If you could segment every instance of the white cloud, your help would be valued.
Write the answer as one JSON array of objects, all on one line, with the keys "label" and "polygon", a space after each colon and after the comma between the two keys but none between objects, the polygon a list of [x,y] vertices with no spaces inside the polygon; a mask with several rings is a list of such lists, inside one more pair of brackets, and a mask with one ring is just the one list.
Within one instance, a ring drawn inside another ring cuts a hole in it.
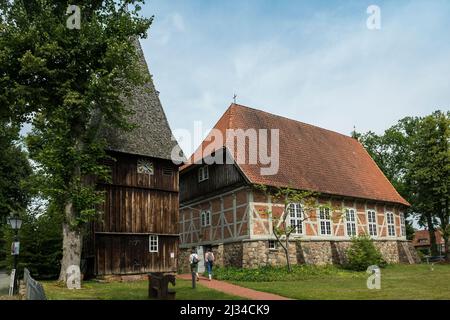
[{"label": "white cloud", "polygon": [[177,34],[186,32],[186,25],[183,17],[179,12],[175,12],[165,17],[160,21],[158,16],[156,16],[154,23],[151,29],[151,36],[159,46],[166,46],[172,38],[176,36]]},{"label": "white cloud", "polygon": [[[310,19],[297,20],[269,21],[266,25],[254,17],[244,20],[238,16],[227,24],[229,17],[220,15],[208,16],[207,12],[195,13],[203,18],[192,21],[188,31],[175,35],[164,49],[149,42],[147,53],[154,60],[151,64],[162,101],[172,127],[192,129],[194,121],[202,121],[205,127],[212,127],[231,102],[233,93],[237,93],[240,103],[347,134],[355,127],[360,131],[375,130],[379,133],[404,116],[427,114],[438,108],[448,109],[450,102],[450,44],[444,40],[448,35],[446,14],[449,10],[445,2],[435,3],[410,2],[405,5],[382,5],[382,25],[379,31],[367,31],[365,7],[361,5],[361,15],[356,18],[341,16],[345,9],[340,7],[338,13],[331,10],[314,14]],[[184,150],[188,154],[194,150]]]},{"label": "white cloud", "polygon": [[178,13],[174,13],[171,17],[172,22],[175,29],[180,32],[185,32],[186,30],[186,28],[183,16],[182,15]]}]

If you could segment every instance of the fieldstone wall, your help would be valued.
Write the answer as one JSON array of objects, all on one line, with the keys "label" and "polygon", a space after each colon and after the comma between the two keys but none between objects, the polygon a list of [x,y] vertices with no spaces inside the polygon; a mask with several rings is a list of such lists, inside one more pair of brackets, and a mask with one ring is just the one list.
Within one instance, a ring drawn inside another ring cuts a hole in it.
[{"label": "fieldstone wall", "polygon": [[[263,266],[275,266],[286,265],[286,257],[284,251],[278,243],[277,249],[268,249],[268,241],[247,241],[243,243],[243,259],[242,264],[244,268],[257,268]],[[289,255],[291,264],[297,264],[297,259],[295,242],[291,242],[289,245]]]},{"label": "fieldstone wall", "polygon": [[[269,249],[269,243],[266,239],[257,241],[245,241],[233,243],[216,245],[212,247],[213,252],[215,256],[215,265],[220,266],[231,266],[241,268],[256,268],[264,266],[286,266],[286,259],[284,251],[281,246],[277,243],[277,249]],[[292,240],[289,245],[289,253],[291,265],[300,264],[324,265],[331,264],[345,264],[347,261],[346,251],[351,245],[351,241],[346,240],[342,241],[310,240],[303,239],[301,240]],[[408,255],[405,250],[407,248],[415,263],[420,263],[420,259],[415,249],[409,241],[383,240],[378,240],[373,243],[388,263],[409,263]],[[191,249],[181,249],[178,266],[181,272],[189,272],[189,266],[188,259]]]},{"label": "fieldstone wall", "polygon": [[[299,264],[325,265],[330,264],[343,264],[347,263],[347,257],[346,252],[351,245],[351,241],[302,240],[299,240],[290,242],[289,249],[290,260],[292,265]],[[248,268],[256,268],[262,266],[282,266],[286,265],[286,258],[284,252],[280,246],[275,250],[268,248],[268,241],[247,241],[243,243],[243,259],[242,266]],[[406,241],[387,240],[373,242],[388,263],[409,263],[408,256],[402,243],[406,243],[406,246],[415,263],[419,263],[420,260],[414,248],[410,242]]]},{"label": "fieldstone wall", "polygon": [[330,241],[296,241],[297,256],[298,264],[307,264],[320,265],[333,264],[333,251],[332,246]]},{"label": "fieldstone wall", "polygon": [[185,273],[190,273],[189,257],[191,253],[192,249],[190,248],[180,248],[178,256],[178,273],[182,274]]},{"label": "fieldstone wall", "polygon": [[223,252],[222,265],[225,266],[231,266],[239,268],[243,268],[243,251],[244,243],[242,242],[237,242],[235,243],[223,244]]},{"label": "fieldstone wall", "polygon": [[223,244],[219,244],[219,245],[212,246],[212,251],[214,255],[215,261],[214,260],[214,265],[223,266],[224,264],[224,246]]},{"label": "fieldstone wall", "polygon": [[375,241],[374,243],[376,248],[380,251],[384,259],[387,263],[399,263],[400,261],[398,247],[397,241]]}]

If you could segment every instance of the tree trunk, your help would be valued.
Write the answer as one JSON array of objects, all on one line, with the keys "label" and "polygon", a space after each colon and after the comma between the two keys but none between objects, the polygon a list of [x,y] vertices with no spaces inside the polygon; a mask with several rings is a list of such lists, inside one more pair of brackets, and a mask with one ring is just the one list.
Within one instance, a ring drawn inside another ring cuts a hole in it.
[{"label": "tree trunk", "polygon": [[444,239],[444,251],[443,253],[445,260],[449,261],[450,257],[449,258],[448,246],[450,227],[449,222],[450,224],[448,211],[449,205],[447,198],[439,209],[439,214],[440,226],[442,234],[442,238]]},{"label": "tree trunk", "polygon": [[286,236],[286,244],[284,249],[285,251],[286,258],[287,264],[287,268],[289,273],[292,272],[291,263],[290,264],[289,247],[289,238],[290,237]]},{"label": "tree trunk", "polygon": [[82,242],[82,233],[78,230],[72,230],[69,222],[73,220],[74,215],[72,203],[68,203],[65,208],[65,215],[66,219],[63,225],[63,256],[61,260],[61,268],[60,272],[59,281],[63,281],[67,284],[68,277],[67,270],[70,266],[74,265],[80,267],[81,260]]},{"label": "tree trunk", "polygon": [[432,215],[430,214],[428,214],[426,215],[427,219],[428,229],[430,237],[430,245],[431,255],[433,256],[437,256],[438,254],[437,245],[436,243],[435,230],[432,219]]},{"label": "tree trunk", "polygon": [[448,244],[449,238],[447,237],[443,237],[444,241],[444,257],[446,261],[449,261],[450,256]]}]

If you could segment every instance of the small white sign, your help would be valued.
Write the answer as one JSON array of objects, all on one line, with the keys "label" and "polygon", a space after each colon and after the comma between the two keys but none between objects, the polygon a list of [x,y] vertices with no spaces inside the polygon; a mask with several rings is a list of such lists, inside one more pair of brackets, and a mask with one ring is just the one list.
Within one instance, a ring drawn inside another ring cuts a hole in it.
[{"label": "small white sign", "polygon": [[175,254],[176,253],[172,252],[171,251],[170,256],[172,259],[175,258]]},{"label": "small white sign", "polygon": [[13,296],[14,292],[14,283],[16,271],[16,269],[12,269],[10,277],[9,295],[9,296]]},{"label": "small white sign", "polygon": [[11,255],[19,255],[20,247],[20,242],[16,241],[14,242],[12,242],[11,249]]}]

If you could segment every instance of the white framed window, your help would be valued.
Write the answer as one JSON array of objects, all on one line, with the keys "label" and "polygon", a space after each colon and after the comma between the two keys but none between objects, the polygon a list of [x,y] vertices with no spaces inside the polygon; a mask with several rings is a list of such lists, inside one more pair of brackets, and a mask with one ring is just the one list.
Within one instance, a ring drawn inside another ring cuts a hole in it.
[{"label": "white framed window", "polygon": [[319,209],[319,218],[320,234],[323,235],[332,235],[330,208],[326,207],[322,207],[320,208]]},{"label": "white framed window", "polygon": [[403,236],[406,236],[406,222],[404,213],[400,213],[401,232],[402,237]]},{"label": "white framed window", "polygon": [[268,242],[269,246],[269,249],[272,250],[276,250],[277,248],[277,241],[273,240],[269,240]]},{"label": "white framed window", "polygon": [[208,210],[203,210],[201,213],[201,226],[203,227],[210,226],[211,224],[211,212]]},{"label": "white framed window", "polygon": [[376,237],[377,235],[377,215],[375,211],[373,210],[368,210],[367,212],[368,230],[369,236]]},{"label": "white framed window", "polygon": [[347,208],[346,210],[345,208],[346,218],[346,230],[347,236],[351,236],[349,237],[355,236],[357,235],[356,222],[356,213],[355,209],[351,208]]},{"label": "white framed window", "polygon": [[386,214],[387,226],[388,236],[393,237],[395,237],[395,227],[394,214],[391,212],[387,212]]},{"label": "white framed window", "polygon": [[149,252],[158,252],[159,245],[158,244],[158,236],[156,235],[150,235],[149,238]]},{"label": "white framed window", "polygon": [[198,169],[198,182],[202,182],[208,179],[209,179],[209,169],[207,165],[203,166]]},{"label": "white framed window", "polygon": [[303,224],[303,210],[300,203],[291,203],[288,205],[289,221],[289,225],[294,228],[292,232],[294,234],[303,234],[304,229]]}]

